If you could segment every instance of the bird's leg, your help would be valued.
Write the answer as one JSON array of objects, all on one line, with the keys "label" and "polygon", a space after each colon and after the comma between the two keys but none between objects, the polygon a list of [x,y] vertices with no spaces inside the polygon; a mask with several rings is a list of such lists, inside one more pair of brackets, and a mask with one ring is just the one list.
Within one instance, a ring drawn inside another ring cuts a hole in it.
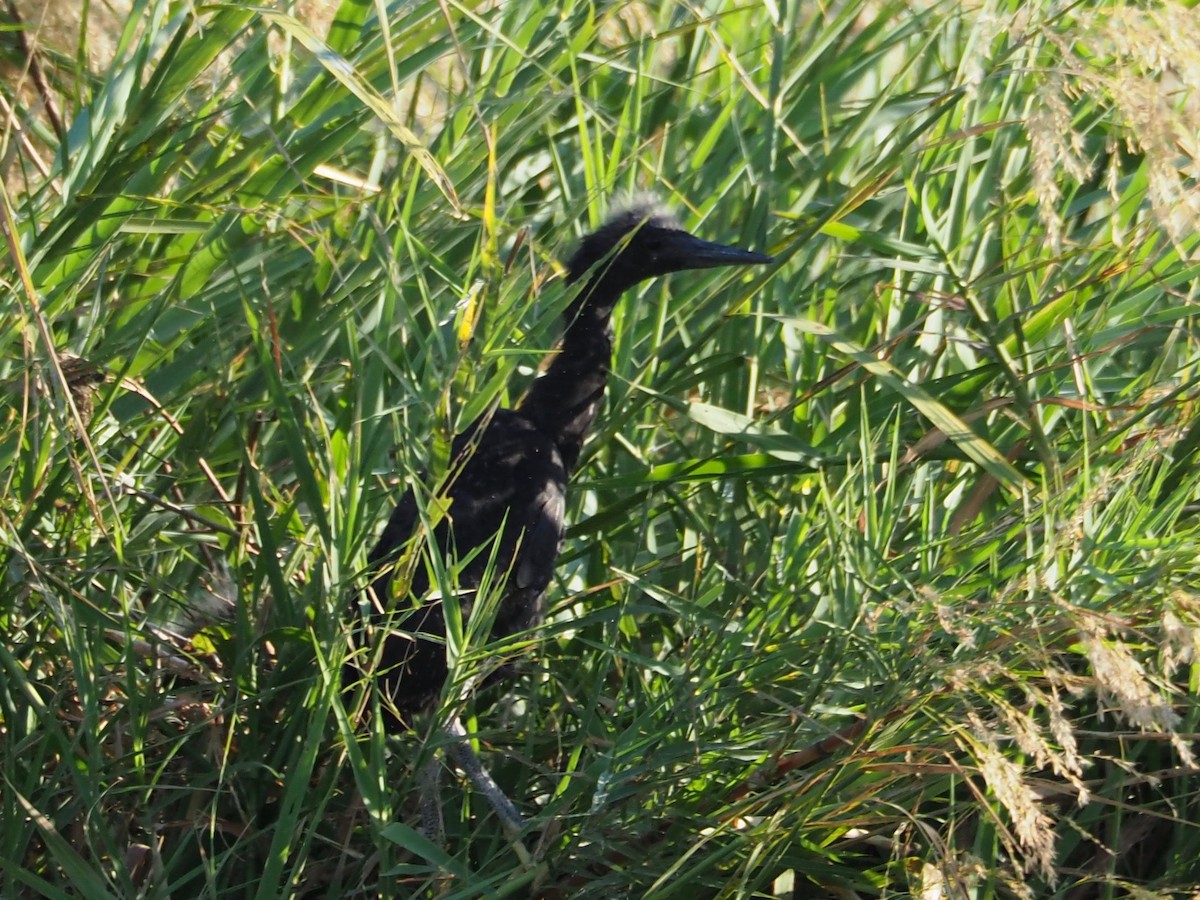
[{"label": "bird's leg", "polygon": [[445,834],[441,808],[440,788],[441,772],[441,764],[435,752],[422,768],[419,777],[421,831],[429,840],[440,846],[444,845]]},{"label": "bird's leg", "polygon": [[512,840],[527,827],[525,821],[511,801],[504,793],[484,766],[470,745],[468,736],[458,716],[452,716],[444,728],[449,739],[447,750],[450,756],[487,800],[500,819],[505,831]]}]

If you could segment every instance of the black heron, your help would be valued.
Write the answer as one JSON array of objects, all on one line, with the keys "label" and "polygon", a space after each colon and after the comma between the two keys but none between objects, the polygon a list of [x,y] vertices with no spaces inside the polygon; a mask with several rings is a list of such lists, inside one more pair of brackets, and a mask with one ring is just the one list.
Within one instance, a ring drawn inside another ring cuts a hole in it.
[{"label": "black heron", "polygon": [[[429,537],[429,550],[467,560],[456,573],[463,622],[471,615],[475,594],[489,571],[504,575],[491,632],[492,639],[507,637],[537,626],[544,619],[544,599],[563,539],[566,488],[604,394],[612,355],[611,315],[622,293],[648,279],[684,270],[770,263],[770,256],[701,240],[682,229],[675,220],[652,204],[642,202],[624,207],[583,240],[567,264],[567,285],[581,285],[565,311],[562,344],[516,409],[499,408],[475,421],[453,441],[450,471],[442,491],[450,506]],[[413,714],[433,704],[447,679],[446,628],[441,600],[427,599],[417,609],[390,620],[397,630],[386,634],[375,676],[382,690],[387,731],[402,731]],[[354,610],[373,625],[382,626],[394,604],[392,578],[420,520],[417,498],[410,489],[397,505],[369,558],[373,581],[365,598],[355,597]],[[507,825],[519,830],[522,821],[506,798],[498,804],[491,794],[490,778],[467,753],[462,726],[453,720],[448,731],[460,743],[452,755],[489,797]],[[429,599],[431,586],[429,568],[419,560],[405,568],[412,575],[405,596]],[[347,669],[348,681],[363,677],[352,664]]]}]

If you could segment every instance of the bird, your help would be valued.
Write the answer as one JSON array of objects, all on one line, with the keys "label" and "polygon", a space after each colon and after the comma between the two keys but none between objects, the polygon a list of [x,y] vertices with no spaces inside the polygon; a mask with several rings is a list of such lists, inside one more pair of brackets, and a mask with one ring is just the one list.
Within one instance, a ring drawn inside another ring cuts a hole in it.
[{"label": "bird", "polygon": [[[672,215],[653,201],[641,199],[617,208],[598,229],[584,237],[566,263],[566,284],[573,292],[564,312],[561,344],[515,408],[497,408],[480,416],[453,440],[448,473],[440,495],[450,503],[426,540],[425,550],[461,560],[456,588],[463,622],[468,622],[489,569],[503,578],[490,635],[494,641],[536,628],[545,617],[545,598],[563,542],[567,487],[604,397],[613,354],[612,313],[623,294],[643,282],[678,271],[771,263],[771,256],[700,239],[683,229]],[[373,626],[388,626],[373,676],[360,671],[356,658],[347,663],[346,680],[373,677],[381,695],[385,730],[392,733],[409,728],[413,716],[436,703],[448,674],[443,603],[432,594],[429,568],[419,559],[400,565],[421,521],[418,497],[410,488],[396,505],[367,560],[371,581],[366,595],[354,598],[354,613]],[[454,722],[450,731],[461,738],[461,726]]]}]

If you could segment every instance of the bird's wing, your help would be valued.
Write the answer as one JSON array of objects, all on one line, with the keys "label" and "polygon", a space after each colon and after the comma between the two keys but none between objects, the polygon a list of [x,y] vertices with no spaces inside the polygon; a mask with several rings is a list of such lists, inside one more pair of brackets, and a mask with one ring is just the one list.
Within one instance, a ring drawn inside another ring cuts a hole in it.
[{"label": "bird's wing", "polygon": [[543,590],[551,580],[564,533],[565,499],[565,485],[555,478],[548,478],[529,506],[529,517],[526,523],[520,553],[520,560],[516,574],[517,586],[521,589]]},{"label": "bird's wing", "polygon": [[[410,487],[397,504],[368,559],[372,566],[384,560],[394,560],[415,533],[419,519],[419,510],[415,493]],[[479,417],[454,439],[451,458],[458,464],[472,447],[477,433],[490,417],[485,414]],[[428,472],[421,472],[418,477],[421,484],[427,484]]]},{"label": "bird's wing", "polygon": [[368,561],[372,566],[386,559],[393,559],[413,535],[418,519],[418,509],[414,491],[409,488],[394,509],[376,544],[369,554]]},{"label": "bird's wing", "polygon": [[[416,497],[413,490],[408,489],[393,510],[378,540],[368,556],[368,570],[371,581],[370,589],[364,595],[378,613],[390,607],[393,594],[391,586],[395,567],[406,545],[411,540],[418,525],[419,515]],[[426,587],[424,567],[418,565],[412,572],[413,583],[407,586],[414,592],[423,593]]]}]

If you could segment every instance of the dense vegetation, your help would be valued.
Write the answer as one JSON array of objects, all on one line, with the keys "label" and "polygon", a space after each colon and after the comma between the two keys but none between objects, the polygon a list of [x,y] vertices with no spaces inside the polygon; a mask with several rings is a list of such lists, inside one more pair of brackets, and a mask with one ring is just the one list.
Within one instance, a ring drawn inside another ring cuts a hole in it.
[{"label": "dense vegetation", "polygon": [[[1200,627],[1197,226],[1200,222],[1200,14],[1179,4],[838,2],[819,4],[342,2],[326,34],[278,10],[141,0],[110,66],[88,68],[85,25],[75,49],[7,41],[6,120],[0,438],[0,895],[54,897],[315,896],[1180,897],[1200,885],[1200,773],[1196,768]],[[654,190],[701,236],[775,253],[767,270],[674,276],[644,289],[618,312],[615,380],[571,497],[569,538],[546,629],[487,652],[469,632],[449,647],[458,676],[417,734],[385,741],[366,696],[339,692],[349,602],[373,538],[403,485],[444,472],[449,435],[493,403],[516,400],[550,347],[567,298],[555,264],[619,193]],[[497,779],[534,822],[512,845],[479,797],[458,783],[444,787],[445,843],[416,832],[415,775],[437,747],[436,722],[461,709]],[[499,656],[525,659],[504,691],[471,692]]]}]

